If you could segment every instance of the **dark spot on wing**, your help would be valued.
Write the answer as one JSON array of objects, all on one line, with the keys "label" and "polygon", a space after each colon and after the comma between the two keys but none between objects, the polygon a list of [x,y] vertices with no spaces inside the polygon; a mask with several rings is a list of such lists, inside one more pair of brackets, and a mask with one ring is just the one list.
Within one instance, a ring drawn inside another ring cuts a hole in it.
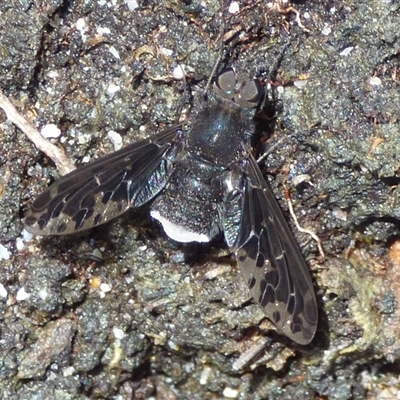
[{"label": "dark spot on wing", "polygon": [[57,227],[57,233],[61,234],[62,233],[66,230],[67,226],[65,223],[60,223]]},{"label": "dark spot on wing", "polygon": [[259,303],[262,307],[266,307],[268,304],[275,303],[276,294],[274,288],[273,290],[272,286],[267,283],[265,279],[263,279],[260,284],[260,290]]},{"label": "dark spot on wing", "polygon": [[257,259],[258,251],[258,244],[259,246],[258,240],[259,242],[258,237],[254,236],[252,236],[246,244],[246,250],[248,255],[252,260],[256,260]]},{"label": "dark spot on wing", "polygon": [[261,294],[266,290],[267,284],[266,280],[264,278],[262,281],[261,279],[260,286],[260,290]]},{"label": "dark spot on wing", "polygon": [[[53,208],[52,214],[52,218],[57,218],[61,213],[65,205],[65,204],[62,200],[57,206]],[[50,207],[49,207],[50,209],[52,208]]]},{"label": "dark spot on wing", "polygon": [[261,253],[259,253],[256,261],[256,266],[259,268],[264,268],[265,264],[265,258],[263,254]]},{"label": "dark spot on wing", "polygon": [[243,255],[238,255],[237,260],[239,261],[237,262],[242,262],[246,261],[246,260],[248,256],[245,254],[241,254]]},{"label": "dark spot on wing", "polygon": [[50,214],[49,213],[45,213],[41,215],[39,220],[37,222],[40,229],[42,229],[47,226],[48,223],[50,218]]},{"label": "dark spot on wing", "polygon": [[111,190],[109,191],[108,191],[104,193],[102,198],[101,199],[102,203],[105,204],[109,201],[113,193]]},{"label": "dark spot on wing", "polygon": [[293,315],[294,314],[295,304],[296,306],[295,298],[292,294],[290,297],[289,295],[289,299],[287,303],[287,310],[289,314]]},{"label": "dark spot on wing", "polygon": [[274,311],[272,314],[272,318],[275,323],[278,324],[279,324],[279,323],[281,319],[281,315],[279,311]]},{"label": "dark spot on wing", "polygon": [[100,223],[102,219],[102,214],[98,213],[100,214],[97,214],[94,218],[94,224],[96,225],[100,224]]},{"label": "dark spot on wing", "polygon": [[254,276],[248,281],[248,285],[249,289],[252,289],[255,285],[257,281],[255,277]]},{"label": "dark spot on wing", "polygon": [[291,324],[291,329],[293,333],[298,333],[303,331],[303,324],[301,320],[297,319],[295,321],[294,319],[292,323]]},{"label": "dark spot on wing", "polygon": [[92,209],[86,210],[88,209],[81,209],[83,210],[79,210],[76,214],[72,219],[72,220],[76,222],[75,229],[77,230],[81,228],[86,220],[92,216],[94,212],[94,210]]}]

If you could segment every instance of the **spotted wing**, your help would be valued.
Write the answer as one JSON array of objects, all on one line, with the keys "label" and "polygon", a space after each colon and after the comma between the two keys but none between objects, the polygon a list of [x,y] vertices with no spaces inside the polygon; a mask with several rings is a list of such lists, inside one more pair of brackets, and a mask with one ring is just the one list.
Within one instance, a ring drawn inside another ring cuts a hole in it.
[{"label": "spotted wing", "polygon": [[308,269],[296,242],[271,191],[263,177],[256,162],[252,156],[234,166],[225,178],[226,194],[224,203],[222,219],[226,241],[235,253],[239,266],[254,299],[264,310],[267,316],[291,339],[300,344],[308,344],[313,338],[317,326],[318,314],[314,290]]},{"label": "spotted wing", "polygon": [[73,171],[57,181],[35,199],[28,212],[25,221],[26,230],[39,235],[66,234],[90,228],[106,222],[116,217],[131,207],[137,207],[149,201],[163,189],[174,169],[174,162],[184,147],[183,133],[180,126],[176,126],[161,133],[150,139],[139,141]]}]

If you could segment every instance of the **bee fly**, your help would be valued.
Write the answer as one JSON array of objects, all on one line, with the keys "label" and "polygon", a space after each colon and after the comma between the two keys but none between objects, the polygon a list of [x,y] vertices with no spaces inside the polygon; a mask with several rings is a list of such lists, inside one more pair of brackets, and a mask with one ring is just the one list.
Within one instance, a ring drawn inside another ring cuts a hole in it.
[{"label": "bee fly", "polygon": [[61,178],[35,199],[25,218],[26,229],[32,233],[42,235],[63,235],[90,228],[105,223],[131,208],[136,208],[151,201],[150,215],[160,222],[169,237],[180,242],[207,242],[222,231],[229,247],[235,255],[242,273],[254,299],[263,309],[266,315],[291,339],[300,344],[307,344],[313,339],[317,324],[317,306],[312,282],[305,262],[284,217],[251,152],[250,139],[254,126],[248,110],[260,105],[265,93],[258,79],[239,83],[233,69],[224,69],[214,81],[214,90],[197,115],[189,132],[184,131],[183,125],[176,125],[148,139],[141,140],[78,169]]}]

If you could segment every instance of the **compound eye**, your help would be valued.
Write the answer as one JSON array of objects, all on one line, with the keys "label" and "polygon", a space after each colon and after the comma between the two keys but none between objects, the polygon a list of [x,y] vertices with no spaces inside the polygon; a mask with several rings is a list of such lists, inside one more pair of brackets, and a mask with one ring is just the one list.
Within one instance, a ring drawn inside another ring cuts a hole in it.
[{"label": "compound eye", "polygon": [[240,87],[239,92],[235,97],[236,103],[242,106],[247,108],[256,107],[259,103],[263,97],[264,93],[264,89],[259,80],[254,79],[246,82]]},{"label": "compound eye", "polygon": [[221,71],[214,83],[214,90],[216,94],[223,98],[228,99],[232,99],[234,96],[237,81],[236,80],[236,75],[232,68],[228,68]]}]

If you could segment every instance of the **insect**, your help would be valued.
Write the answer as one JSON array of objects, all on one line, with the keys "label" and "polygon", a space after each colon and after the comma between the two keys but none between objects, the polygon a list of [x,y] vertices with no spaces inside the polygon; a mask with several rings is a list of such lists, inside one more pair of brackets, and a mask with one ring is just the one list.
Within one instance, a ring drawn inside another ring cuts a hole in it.
[{"label": "insect", "polygon": [[233,69],[229,68],[222,71],[214,81],[214,90],[195,117],[190,131],[186,132],[182,125],[176,125],[148,139],[142,140],[75,170],[57,181],[35,199],[26,215],[25,224],[29,232],[41,235],[63,235],[101,225],[128,210],[150,202],[150,215],[160,222],[169,237],[180,242],[208,242],[222,230],[227,244],[236,257],[239,266],[254,299],[283,333],[298,344],[308,344],[313,338],[316,330],[318,313],[313,285],[305,262],[272,192],[267,184],[251,151],[250,140],[254,126],[248,110],[260,105],[265,93],[258,79],[239,82]]}]

